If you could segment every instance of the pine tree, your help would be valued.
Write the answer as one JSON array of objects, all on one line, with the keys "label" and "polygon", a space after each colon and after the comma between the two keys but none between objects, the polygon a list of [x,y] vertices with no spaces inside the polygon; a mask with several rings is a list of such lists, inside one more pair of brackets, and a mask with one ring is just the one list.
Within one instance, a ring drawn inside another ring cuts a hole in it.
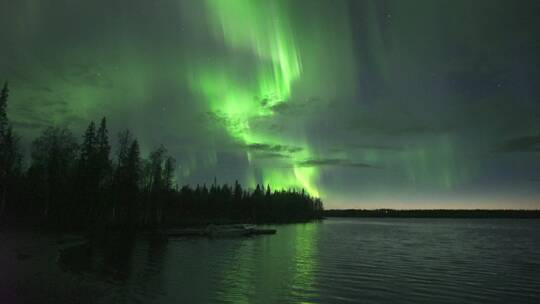
[{"label": "pine tree", "polygon": [[97,132],[96,138],[98,151],[99,151],[108,157],[111,148],[109,144],[108,133],[106,121],[106,117],[103,117],[100,123],[100,126]]},{"label": "pine tree", "polygon": [[80,207],[81,216],[86,218],[90,214],[92,213],[93,208],[97,195],[96,152],[96,140],[95,123],[91,121],[86,130],[83,136],[83,141],[81,146],[78,164],[78,178],[77,182],[80,190],[78,193],[78,201],[81,206]]},{"label": "pine tree", "polygon": [[[114,221],[126,223],[135,224],[136,204],[136,200],[139,194],[139,187],[141,172],[141,163],[139,145],[128,130],[119,133],[119,144],[117,156],[117,164],[115,170],[113,182],[114,197],[115,199],[112,209],[112,216]],[[118,213],[119,221],[116,218]]]},{"label": "pine tree", "polygon": [[140,182],[141,176],[141,165],[140,150],[139,145],[137,140],[133,140],[130,146],[128,154],[127,163],[127,171],[128,183],[132,190],[137,190]]},{"label": "pine tree", "polygon": [[254,197],[258,198],[263,195],[263,190],[262,190],[260,185],[258,184],[257,184],[253,194]]},{"label": "pine tree", "polygon": [[234,190],[234,194],[233,195],[236,202],[237,203],[239,203],[241,201],[243,194],[243,190],[241,186],[238,181],[237,179],[235,182]]},{"label": "pine tree", "polygon": [[0,145],[3,145],[3,141],[7,132],[8,127],[7,110],[7,103],[9,95],[8,83],[6,81],[1,92],[0,93]]},{"label": "pine tree", "polygon": [[[81,152],[80,159],[83,169],[88,169],[92,165],[94,165],[90,163],[94,160],[96,152],[96,137],[95,124],[92,120],[87,128],[83,137],[83,143],[81,148]],[[84,172],[87,173],[89,172]]]},{"label": "pine tree", "polygon": [[173,190],[174,178],[174,173],[176,161],[173,157],[170,156],[166,159],[163,171],[164,175],[164,181],[166,190]]},{"label": "pine tree", "polygon": [[69,202],[69,195],[72,178],[71,174],[73,165],[77,157],[77,145],[76,140],[69,129],[58,127],[49,127],[43,131],[41,135],[32,143],[32,149],[31,153],[32,163],[29,171],[39,180],[43,182],[43,187],[41,190],[46,193],[44,199],[43,216],[48,217],[51,211],[60,212],[63,204]]},{"label": "pine tree", "polygon": [[163,164],[166,152],[166,150],[162,145],[150,153],[149,159],[150,161],[150,166],[151,182],[150,191],[155,193],[159,193],[165,187],[164,183]]},{"label": "pine tree", "polygon": [[13,137],[10,131],[9,123],[7,115],[7,103],[9,94],[8,83],[6,82],[0,94],[0,178],[3,182],[8,172],[8,154],[10,153],[9,148],[9,140]]},{"label": "pine tree", "polygon": [[123,170],[127,164],[130,148],[133,142],[133,137],[128,129],[118,134],[118,141],[117,164],[117,169],[116,167],[117,174],[121,174]]},{"label": "pine tree", "polygon": [[98,182],[101,187],[105,184],[109,184],[109,178],[112,168],[110,157],[110,152],[111,148],[109,143],[107,126],[105,117],[103,117],[96,135],[96,156],[97,174]]},{"label": "pine tree", "polygon": [[7,114],[7,105],[9,94],[8,84],[6,81],[0,93],[0,217],[3,215],[6,207],[8,190],[9,185],[14,177],[20,173],[22,156],[18,147],[18,138],[13,134],[11,125],[10,125]]}]

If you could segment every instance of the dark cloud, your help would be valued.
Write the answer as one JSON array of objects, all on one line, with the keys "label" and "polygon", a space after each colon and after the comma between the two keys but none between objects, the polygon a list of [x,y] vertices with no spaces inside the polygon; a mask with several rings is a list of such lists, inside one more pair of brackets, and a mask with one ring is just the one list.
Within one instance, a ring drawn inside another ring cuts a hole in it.
[{"label": "dark cloud", "polygon": [[290,158],[290,156],[282,153],[266,152],[260,152],[262,153],[257,153],[255,154],[255,158],[262,159],[286,159]]},{"label": "dark cloud", "polygon": [[265,152],[284,153],[294,153],[302,151],[302,148],[300,147],[281,145],[275,145],[260,143],[253,143],[255,144],[250,144],[246,146],[248,149],[253,150]]},{"label": "dark cloud", "polygon": [[294,100],[290,102],[284,102],[278,103],[269,108],[277,114],[287,115],[304,114],[312,111],[318,109],[322,104],[323,106],[323,101],[319,98],[312,98],[305,100]]},{"label": "dark cloud", "polygon": [[399,151],[403,151],[403,147],[397,146],[376,145],[362,144],[351,144],[347,146],[349,147],[347,148],[355,149],[359,149],[378,150]]},{"label": "dark cloud", "polygon": [[510,139],[498,145],[495,150],[497,152],[540,152],[540,135],[535,136],[524,136]]},{"label": "dark cloud", "polygon": [[296,164],[303,167],[311,167],[332,166],[350,167],[359,168],[378,168],[369,164],[354,162],[347,159],[335,158],[330,158],[326,159],[312,159],[301,161]]},{"label": "dark cloud", "polygon": [[351,129],[352,130],[370,134],[377,134],[391,136],[423,135],[436,134],[442,134],[450,132],[453,128],[435,126],[418,122],[410,121],[402,125],[398,125],[395,121],[393,122],[387,119],[376,122],[370,123],[364,121],[352,124]]},{"label": "dark cloud", "polygon": [[439,116],[439,119],[435,119],[429,115],[425,115],[405,109],[397,111],[393,108],[396,105],[388,105],[381,103],[378,110],[369,109],[365,109],[359,114],[346,109],[343,114],[342,120],[347,120],[345,127],[348,131],[365,134],[370,134],[382,136],[391,136],[395,137],[406,136],[427,136],[443,134],[455,131],[457,128],[454,126],[455,122],[447,119],[445,116]]}]

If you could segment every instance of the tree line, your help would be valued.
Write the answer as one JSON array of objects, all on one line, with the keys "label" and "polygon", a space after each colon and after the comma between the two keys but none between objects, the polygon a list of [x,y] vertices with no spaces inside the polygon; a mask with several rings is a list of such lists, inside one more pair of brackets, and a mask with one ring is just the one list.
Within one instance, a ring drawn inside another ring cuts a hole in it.
[{"label": "tree line", "polygon": [[399,210],[395,209],[343,209],[339,210],[333,209],[329,210],[324,210],[322,214],[326,217],[367,217],[371,218],[375,217],[380,218],[451,218],[455,219],[458,218],[540,218],[540,210],[515,210],[493,209],[408,209]]},{"label": "tree line", "polygon": [[118,133],[116,152],[112,151],[105,117],[98,123],[90,122],[80,141],[67,127],[49,126],[32,142],[29,167],[23,168],[21,150],[7,115],[7,105],[9,94],[8,83],[3,86],[0,96],[0,220],[18,222],[37,222],[62,227],[84,227],[96,225],[131,227],[150,227],[222,221],[239,222],[278,222],[301,221],[320,218],[323,207],[321,200],[310,196],[303,190],[286,190],[272,191],[270,186],[257,185],[254,190],[246,190],[237,182],[233,185],[203,185],[178,187],[175,181],[176,162],[163,145],[151,151],[146,158],[141,157],[138,141],[129,130]]}]

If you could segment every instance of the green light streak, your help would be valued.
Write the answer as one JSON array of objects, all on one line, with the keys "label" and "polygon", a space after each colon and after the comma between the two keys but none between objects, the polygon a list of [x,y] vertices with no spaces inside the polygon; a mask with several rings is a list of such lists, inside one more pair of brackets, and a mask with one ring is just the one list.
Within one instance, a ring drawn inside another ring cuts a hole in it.
[{"label": "green light streak", "polygon": [[290,97],[292,83],[300,77],[301,71],[300,59],[294,41],[295,41],[284,5],[281,1],[221,0],[207,0],[207,6],[211,18],[218,21],[216,25],[222,28],[217,30],[217,34],[223,36],[225,44],[235,50],[245,50],[255,55],[261,60],[271,61],[271,67],[263,65],[258,66],[259,96],[263,98],[278,102]]},{"label": "green light streak", "polygon": [[402,165],[406,177],[412,184],[420,186],[425,185],[441,189],[448,190],[454,189],[458,185],[467,179],[470,174],[468,166],[469,162],[464,158],[456,153],[455,148],[455,144],[450,136],[444,135],[428,145],[422,145],[410,149],[401,153],[401,158],[399,161]]},{"label": "green light streak", "polygon": [[[250,72],[239,70],[235,61],[230,58],[221,58],[216,62],[209,63],[203,60],[193,66],[188,76],[191,89],[203,97],[208,103],[210,110],[224,121],[228,134],[235,140],[246,146],[259,143],[278,145],[298,144],[280,136],[271,136],[260,130],[254,130],[250,125],[255,119],[272,118],[275,114],[273,109],[276,105],[290,101],[294,85],[301,78],[302,68],[300,52],[295,43],[295,37],[284,2],[280,1],[220,0],[206,0],[206,6],[209,18],[217,39],[236,54],[242,54],[255,62]],[[314,182],[318,171],[314,168],[303,168],[296,166],[297,162],[311,157],[309,145],[302,145],[302,153],[292,153],[287,160],[282,160],[283,168],[272,167],[255,160],[250,150],[246,151],[246,156],[251,166],[259,168],[262,173],[263,184],[270,184],[275,189],[304,188],[311,196],[321,196]],[[255,178],[252,169],[247,174],[246,178],[249,185],[255,184]]]}]

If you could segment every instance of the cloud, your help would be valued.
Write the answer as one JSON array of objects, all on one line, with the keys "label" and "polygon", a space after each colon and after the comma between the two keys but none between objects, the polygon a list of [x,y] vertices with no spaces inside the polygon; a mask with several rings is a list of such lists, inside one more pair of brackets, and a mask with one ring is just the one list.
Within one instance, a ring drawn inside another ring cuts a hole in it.
[{"label": "cloud", "polygon": [[386,136],[416,136],[442,134],[457,131],[453,123],[444,119],[435,120],[430,117],[423,117],[405,110],[398,112],[388,106],[383,105],[378,109],[363,109],[363,113],[355,114],[348,109],[344,114],[345,128],[353,132],[360,132],[363,134],[374,134]]},{"label": "cloud", "polygon": [[362,122],[359,124],[351,126],[351,130],[355,130],[363,132],[392,136],[420,135],[431,134],[441,134],[450,132],[453,128],[446,127],[432,126],[428,126],[428,124],[416,123],[411,123],[400,125],[396,125],[386,124],[383,122],[372,122],[374,123],[366,122]]},{"label": "cloud", "polygon": [[378,150],[398,151],[404,150],[402,149],[404,148],[397,146],[375,145],[365,144],[351,144],[347,147],[354,149],[359,149]]},{"label": "cloud", "polygon": [[277,114],[286,115],[306,114],[308,112],[319,109],[324,103],[323,99],[315,98],[312,98],[304,100],[297,100],[286,102],[280,102],[270,107],[271,110]]},{"label": "cloud", "polygon": [[363,163],[353,162],[347,159],[335,158],[329,159],[310,159],[302,161],[296,164],[303,167],[311,167],[332,166],[350,167],[359,168],[378,168],[372,165]]},{"label": "cloud", "polygon": [[510,139],[500,144],[496,147],[495,152],[540,152],[540,135],[535,136],[523,136]]},{"label": "cloud", "polygon": [[262,143],[255,143],[247,145],[246,146],[248,149],[258,151],[272,153],[294,153],[299,152],[304,148],[294,146],[280,145],[273,145]]},{"label": "cloud", "polygon": [[290,156],[282,153],[270,152],[260,152],[262,153],[257,153],[255,154],[255,158],[262,159],[276,159],[281,158],[285,159],[290,158]]}]

